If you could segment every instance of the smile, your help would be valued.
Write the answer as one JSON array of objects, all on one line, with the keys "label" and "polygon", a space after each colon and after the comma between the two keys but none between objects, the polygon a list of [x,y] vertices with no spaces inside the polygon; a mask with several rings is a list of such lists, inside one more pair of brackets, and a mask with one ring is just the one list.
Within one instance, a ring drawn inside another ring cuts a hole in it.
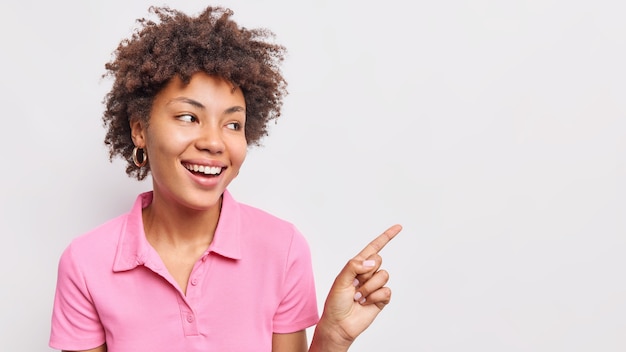
[{"label": "smile", "polygon": [[208,166],[193,164],[184,164],[183,166],[190,171],[200,173],[202,173],[206,175],[213,175],[213,176],[221,174],[223,168],[214,166]]}]

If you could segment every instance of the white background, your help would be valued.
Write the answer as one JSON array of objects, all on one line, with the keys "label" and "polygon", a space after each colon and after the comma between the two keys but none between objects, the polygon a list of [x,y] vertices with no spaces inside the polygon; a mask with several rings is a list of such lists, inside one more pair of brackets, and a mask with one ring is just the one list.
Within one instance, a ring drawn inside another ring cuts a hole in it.
[{"label": "white background", "polygon": [[[313,254],[320,307],[337,271],[371,239],[393,223],[404,224],[404,231],[383,251],[384,267],[391,272],[392,302],[354,345],[353,351],[626,351],[626,331],[626,5],[621,1],[483,1],[300,1],[219,1],[235,11],[235,18],[243,27],[268,27],[290,51],[283,69],[290,88],[281,117],[262,147],[251,150],[241,175],[230,187],[236,198],[294,222],[309,240]],[[5,351],[49,351],[47,345],[58,257],[72,238],[129,209],[137,194],[151,186],[127,178],[121,161],[109,163],[101,124],[102,100],[111,82],[99,79],[118,42],[130,34],[136,18],[147,16],[148,1],[7,1],[0,10],[0,114],[1,192],[0,215],[0,278],[0,350]],[[209,3],[187,0],[168,3],[193,15]]]}]

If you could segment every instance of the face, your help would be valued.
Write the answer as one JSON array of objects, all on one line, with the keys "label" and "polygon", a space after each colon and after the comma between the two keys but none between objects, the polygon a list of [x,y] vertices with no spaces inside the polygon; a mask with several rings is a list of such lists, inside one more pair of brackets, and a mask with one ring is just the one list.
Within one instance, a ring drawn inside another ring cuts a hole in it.
[{"label": "face", "polygon": [[207,210],[219,203],[221,195],[232,180],[236,177],[245,158],[247,149],[245,133],[245,101],[242,91],[221,78],[198,73],[193,75],[189,84],[185,86],[179,78],[174,78],[154,99],[148,125],[138,121],[131,123],[133,140],[136,146],[144,149],[148,156],[154,187],[154,204],[158,201],[163,201],[170,205],[176,205],[197,210]]}]

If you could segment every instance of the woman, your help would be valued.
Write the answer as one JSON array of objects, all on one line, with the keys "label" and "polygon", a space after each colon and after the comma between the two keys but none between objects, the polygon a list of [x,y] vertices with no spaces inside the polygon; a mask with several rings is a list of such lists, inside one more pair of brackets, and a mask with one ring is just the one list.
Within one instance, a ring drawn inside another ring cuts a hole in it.
[{"label": "woman", "polygon": [[[267,132],[267,122],[279,116],[286,85],[278,67],[284,56],[284,48],[267,40],[272,35],[268,30],[240,28],[231,18],[231,10],[209,7],[195,18],[168,8],[151,8],[160,21],[140,20],[141,28],[129,39],[121,42],[107,68],[115,83],[105,99],[106,107],[103,119],[108,130],[105,139],[111,157],[120,156],[128,160],[127,174],[140,180],[151,174],[154,190],[139,195],[130,211],[75,239],[61,256],[49,346],[66,351],[303,351],[345,351],[390,300],[391,291],[386,286],[388,275],[381,267],[380,249],[402,229],[396,224],[372,242],[343,268],[329,292],[322,316],[318,316],[309,248],[304,238],[293,225],[253,207],[236,202],[226,188],[238,174],[249,146],[256,145]],[[317,324],[310,346],[305,329]]]}]

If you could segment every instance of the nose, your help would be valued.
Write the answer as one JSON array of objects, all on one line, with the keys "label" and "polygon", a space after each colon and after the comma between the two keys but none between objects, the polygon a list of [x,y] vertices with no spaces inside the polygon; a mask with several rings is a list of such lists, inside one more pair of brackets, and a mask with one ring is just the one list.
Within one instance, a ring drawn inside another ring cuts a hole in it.
[{"label": "nose", "polygon": [[218,126],[214,124],[206,124],[208,125],[201,126],[199,134],[196,139],[196,147],[200,150],[205,150],[212,154],[218,154],[223,152],[225,148],[225,145],[222,133],[222,129]]}]

